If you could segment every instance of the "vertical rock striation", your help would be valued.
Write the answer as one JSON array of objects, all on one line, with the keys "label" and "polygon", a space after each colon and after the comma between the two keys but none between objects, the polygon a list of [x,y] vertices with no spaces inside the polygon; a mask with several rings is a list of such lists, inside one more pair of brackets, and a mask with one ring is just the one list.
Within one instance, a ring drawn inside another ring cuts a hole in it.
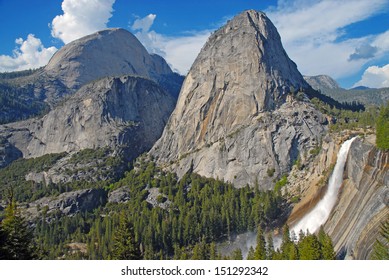
[{"label": "vertical rock striation", "polygon": [[334,246],[340,257],[360,259],[365,259],[369,258],[373,244],[378,235],[380,225],[389,215],[389,154],[378,150],[372,145],[365,142],[360,139],[356,139],[352,144],[349,153],[344,175],[345,179],[338,202],[325,226],[325,230],[329,233],[334,242]]}]

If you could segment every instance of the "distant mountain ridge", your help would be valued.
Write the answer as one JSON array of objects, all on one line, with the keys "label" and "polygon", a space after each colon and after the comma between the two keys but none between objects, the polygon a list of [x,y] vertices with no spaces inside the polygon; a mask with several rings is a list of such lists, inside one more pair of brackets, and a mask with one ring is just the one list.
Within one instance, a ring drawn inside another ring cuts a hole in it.
[{"label": "distant mountain ridge", "polygon": [[303,76],[310,86],[316,90],[331,89],[340,89],[340,87],[336,81],[334,79],[327,75],[319,75],[315,76]]},{"label": "distant mountain ridge", "polygon": [[340,87],[334,79],[329,76],[325,75],[320,75],[316,76],[304,76],[304,78],[314,89],[318,90],[323,94],[328,96],[341,103],[351,103],[356,102],[361,103],[366,106],[371,105],[378,105],[378,106],[386,104],[389,100],[389,88],[382,88],[376,89],[365,87],[360,87],[349,89],[348,90]]}]

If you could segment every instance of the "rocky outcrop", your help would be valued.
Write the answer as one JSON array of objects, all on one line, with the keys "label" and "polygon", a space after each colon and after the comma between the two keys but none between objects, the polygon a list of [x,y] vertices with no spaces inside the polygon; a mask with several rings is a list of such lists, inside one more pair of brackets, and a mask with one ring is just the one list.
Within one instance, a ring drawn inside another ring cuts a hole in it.
[{"label": "rocky outcrop", "polygon": [[4,137],[0,137],[0,168],[2,168],[6,166],[12,162],[13,161],[23,156],[22,155],[22,154],[20,150],[19,150],[14,146],[9,143]]},{"label": "rocky outcrop", "polygon": [[79,91],[65,102],[41,118],[0,126],[0,133],[10,145],[20,150],[25,158],[36,157],[51,153],[71,152],[89,148],[94,149],[108,146],[115,150],[124,150],[127,158],[132,159],[151,148],[161,134],[175,103],[173,98],[159,87],[154,81],[138,77],[123,76],[105,78],[82,87]]},{"label": "rocky outcrop", "polygon": [[130,198],[130,190],[128,186],[124,186],[110,192],[108,195],[108,202],[111,203],[126,203]]},{"label": "rocky outcrop", "polygon": [[295,201],[287,222],[289,225],[293,225],[298,221],[306,214],[310,212],[324,195],[326,191],[329,178],[336,163],[339,149],[344,140],[348,138],[348,135],[341,135],[339,136],[332,134],[322,137],[322,142],[313,150],[309,151],[309,153],[318,154],[311,162],[299,166],[295,165],[292,171],[288,177],[288,182],[287,189],[289,196],[294,198]]},{"label": "rocky outcrop", "polygon": [[96,208],[103,205],[107,202],[107,193],[102,189],[87,189],[85,190],[80,190],[71,192],[63,193],[56,197],[45,197],[29,204],[22,212],[27,215],[30,220],[41,215],[44,210],[45,214],[49,214],[53,212],[58,211],[65,215],[73,215],[79,212],[91,211]]},{"label": "rocky outcrop", "polygon": [[[310,88],[284,50],[277,30],[264,13],[251,10],[240,14],[214,33],[208,40],[195,61],[185,80],[175,109],[160,139],[150,152],[161,166],[172,169],[181,176],[190,169],[204,176],[227,180],[239,187],[249,184],[253,186],[257,182],[261,188],[272,188],[274,178],[289,171],[294,162],[299,156],[304,160],[310,156],[307,152],[319,143],[319,139],[325,130],[325,118],[300,93],[300,99],[296,98],[294,93]],[[274,168],[274,177],[267,176],[267,171]]]},{"label": "rocky outcrop", "polygon": [[378,150],[372,145],[360,139],[356,139],[352,144],[349,153],[344,176],[345,179],[341,191],[338,202],[333,210],[329,219],[325,225],[325,229],[330,235],[333,240],[335,249],[338,253],[339,257],[343,258],[368,259],[371,252],[373,243],[377,237],[381,223],[387,219],[389,215],[389,154]]}]

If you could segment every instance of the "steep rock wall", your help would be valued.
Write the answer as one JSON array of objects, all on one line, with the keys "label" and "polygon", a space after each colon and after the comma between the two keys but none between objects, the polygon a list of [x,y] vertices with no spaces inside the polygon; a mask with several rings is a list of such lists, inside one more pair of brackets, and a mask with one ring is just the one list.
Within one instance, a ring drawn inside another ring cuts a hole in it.
[{"label": "steep rock wall", "polygon": [[[299,157],[310,156],[303,151],[308,151],[318,144],[322,134],[326,132],[325,119],[302,94],[300,101],[292,96],[298,91],[310,88],[299,72],[295,63],[290,60],[282,46],[280,37],[275,27],[264,13],[248,10],[238,15],[217,31],[210,37],[193,64],[185,80],[176,106],[160,140],[156,143],[150,153],[155,157],[160,165],[172,170],[181,176],[191,169],[202,176],[224,179],[239,187],[249,184],[253,187],[257,182],[260,188],[272,188],[274,179],[290,171],[294,161]],[[266,174],[273,169],[274,177]]]},{"label": "steep rock wall", "polygon": [[132,159],[151,148],[160,135],[174,107],[174,99],[154,82],[140,77],[123,76],[105,78],[82,87],[75,95],[43,117],[0,126],[0,134],[9,145],[21,151],[24,158],[38,157],[46,154],[77,151],[87,148],[94,149],[109,146],[113,149],[125,149],[127,158]]},{"label": "steep rock wall", "polygon": [[389,154],[378,150],[372,145],[360,139],[356,139],[353,143],[349,152],[348,158],[344,174],[344,181],[338,201],[329,219],[325,225],[325,230],[329,233],[333,240],[335,248],[340,257],[360,259],[364,259],[368,258],[371,252],[372,246],[377,236],[379,225],[389,216]]}]

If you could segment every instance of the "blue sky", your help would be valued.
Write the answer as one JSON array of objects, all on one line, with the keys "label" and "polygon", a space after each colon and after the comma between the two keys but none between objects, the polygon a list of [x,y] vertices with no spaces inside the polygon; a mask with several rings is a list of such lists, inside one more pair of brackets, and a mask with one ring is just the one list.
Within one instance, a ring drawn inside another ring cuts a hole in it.
[{"label": "blue sky", "polygon": [[162,55],[175,70],[185,75],[211,32],[218,28],[235,15],[246,9],[263,10],[277,27],[288,55],[296,62],[301,73],[305,75],[327,74],[334,77],[345,89],[359,84],[371,87],[389,87],[389,0],[222,0],[204,1],[150,0],[0,0],[0,72],[12,71],[39,67],[45,65],[56,50],[66,43],[101,29],[112,27],[123,27],[134,33],[149,51]]}]

